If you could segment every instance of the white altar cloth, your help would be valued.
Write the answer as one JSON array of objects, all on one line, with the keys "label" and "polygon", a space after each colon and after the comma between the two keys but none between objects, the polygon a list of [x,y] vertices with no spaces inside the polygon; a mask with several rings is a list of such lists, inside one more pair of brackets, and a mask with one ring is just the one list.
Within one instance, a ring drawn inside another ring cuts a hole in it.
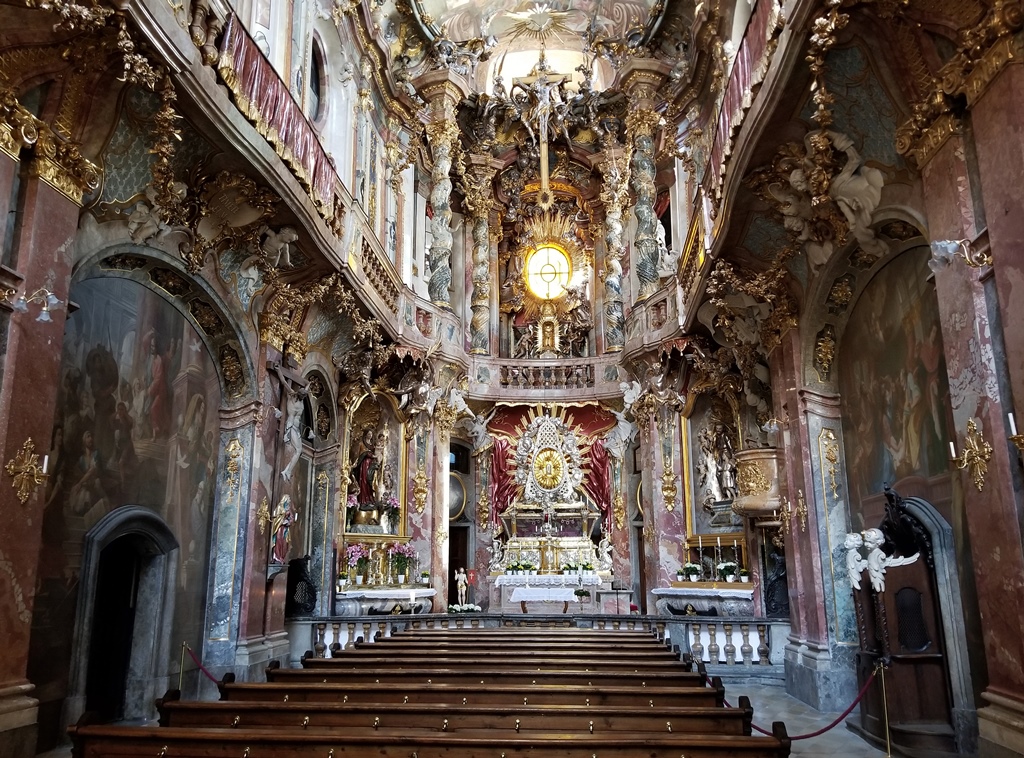
[{"label": "white altar cloth", "polygon": [[431,588],[427,589],[403,588],[393,588],[389,589],[353,589],[344,591],[338,594],[346,598],[352,598],[357,599],[362,598],[385,599],[407,600],[411,597],[420,598],[432,597],[436,595],[436,589]]},{"label": "white altar cloth", "polygon": [[574,588],[584,586],[597,586],[602,584],[602,578],[596,572],[588,575],[564,574],[514,575],[502,574],[495,579],[495,586],[500,587],[504,586],[521,587],[565,587]]},{"label": "white altar cloth", "polygon": [[512,602],[536,602],[540,601],[563,602],[570,602],[576,600],[573,587],[516,587],[513,591],[510,600]]}]

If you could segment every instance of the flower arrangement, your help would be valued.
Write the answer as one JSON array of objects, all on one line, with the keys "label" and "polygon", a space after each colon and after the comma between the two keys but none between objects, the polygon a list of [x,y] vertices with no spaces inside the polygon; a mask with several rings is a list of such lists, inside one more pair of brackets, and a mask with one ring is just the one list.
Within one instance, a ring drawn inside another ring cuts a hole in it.
[{"label": "flower arrangement", "polygon": [[394,494],[388,496],[382,505],[381,510],[391,516],[392,516],[398,513],[400,509],[400,502]]},{"label": "flower arrangement", "polygon": [[750,574],[748,570],[744,568],[740,568],[738,572],[741,579],[745,581],[749,578]]},{"label": "flower arrangement", "polygon": [[735,562],[728,561],[718,564],[717,568],[720,575],[725,576],[735,575],[737,566]]},{"label": "flower arrangement", "polygon": [[410,565],[413,559],[416,555],[416,551],[409,543],[396,542],[389,544],[389,552],[396,570],[400,574],[407,574]]},{"label": "flower arrangement", "polygon": [[575,563],[566,563],[561,566],[561,571],[568,573],[573,573],[577,571],[578,567]]},{"label": "flower arrangement", "polygon": [[680,573],[690,577],[699,576],[702,572],[702,568],[700,564],[690,562],[686,562],[680,571]]},{"label": "flower arrangement", "polygon": [[464,613],[481,612],[482,610],[481,606],[472,604],[453,604],[448,606],[447,612],[453,614]]},{"label": "flower arrangement", "polygon": [[589,590],[578,588],[574,591],[574,595],[582,601],[583,599],[591,596]]},{"label": "flower arrangement", "polygon": [[594,565],[588,562],[585,562],[580,565],[581,569],[585,571],[593,571],[594,569]]},{"label": "flower arrangement", "polygon": [[354,509],[358,508],[358,496],[354,493],[350,493],[347,498],[347,509]]},{"label": "flower arrangement", "polygon": [[429,579],[430,575],[430,571],[428,570],[422,570],[420,576],[424,579]]},{"label": "flower arrangement", "polygon": [[356,568],[360,573],[364,572],[368,568],[369,560],[369,551],[365,544],[361,543],[354,543],[347,546],[345,550],[346,563],[351,568]]},{"label": "flower arrangement", "polygon": [[525,561],[520,564],[520,570],[527,571],[532,571],[537,568],[529,561]]}]

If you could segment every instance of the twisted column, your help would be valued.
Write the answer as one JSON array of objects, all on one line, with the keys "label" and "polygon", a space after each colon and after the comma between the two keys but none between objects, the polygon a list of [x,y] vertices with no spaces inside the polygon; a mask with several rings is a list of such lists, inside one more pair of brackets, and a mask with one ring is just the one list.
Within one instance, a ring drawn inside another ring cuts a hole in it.
[{"label": "twisted column", "polygon": [[659,283],[658,268],[657,220],[654,209],[656,199],[654,145],[654,136],[662,117],[653,109],[642,107],[631,108],[627,121],[627,134],[631,139],[633,147],[630,182],[636,198],[634,212],[637,222],[637,228],[634,243],[637,254],[634,264],[639,284],[637,300],[644,300],[656,291]]},{"label": "twisted column", "polygon": [[431,223],[432,244],[429,256],[430,277],[428,281],[428,293],[432,303],[444,308],[450,308],[449,298],[452,281],[451,258],[453,237],[451,231],[451,200],[452,182],[450,175],[460,133],[456,120],[456,106],[466,94],[465,82],[457,82],[448,71],[433,71],[417,80],[419,92],[429,104],[428,120],[425,128],[433,162],[431,170],[430,200],[433,216]]},{"label": "twisted column", "polygon": [[624,348],[624,323],[622,289],[622,260],[624,250],[622,214],[628,200],[628,190],[630,171],[629,153],[616,143],[606,148],[605,158],[599,165],[605,180],[600,195],[605,211],[605,261],[604,270],[605,298],[605,352],[617,352]]},{"label": "twisted column", "polygon": [[466,176],[464,191],[465,204],[471,215],[473,248],[471,278],[472,284],[470,334],[471,343],[470,350],[472,354],[490,354],[490,285],[492,277],[490,248],[489,217],[493,200],[492,183],[496,168],[488,157],[475,155],[470,158],[471,164]]}]

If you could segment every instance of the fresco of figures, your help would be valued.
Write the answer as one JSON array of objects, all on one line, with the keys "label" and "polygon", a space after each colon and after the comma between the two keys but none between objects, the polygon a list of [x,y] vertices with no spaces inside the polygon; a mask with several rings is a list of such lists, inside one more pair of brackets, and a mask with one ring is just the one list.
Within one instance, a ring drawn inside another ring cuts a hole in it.
[{"label": "fresco of figures", "polygon": [[[843,401],[849,411],[843,415],[845,444],[853,510],[857,510],[865,498],[878,499],[886,482],[904,492],[927,498],[942,510],[942,493],[948,489],[948,440],[952,439],[948,386],[936,295],[927,267],[928,249],[923,247],[906,252],[885,267],[869,283],[856,304],[839,351],[839,378]],[[867,523],[881,516],[881,501],[876,513],[863,513]]]},{"label": "fresco of figures", "polygon": [[49,682],[48,671],[57,679],[67,674],[84,537],[107,513],[124,505],[140,505],[151,509],[164,519],[180,545],[175,582],[177,597],[172,639],[198,642],[202,617],[193,610],[204,606],[209,528],[216,480],[218,411],[221,395],[214,364],[195,330],[168,301],[134,281],[110,278],[85,279],[73,287],[69,298],[80,306],[67,321],[62,359],[61,380],[50,451],[39,593],[36,603],[33,661],[37,665],[33,679],[42,687]]}]

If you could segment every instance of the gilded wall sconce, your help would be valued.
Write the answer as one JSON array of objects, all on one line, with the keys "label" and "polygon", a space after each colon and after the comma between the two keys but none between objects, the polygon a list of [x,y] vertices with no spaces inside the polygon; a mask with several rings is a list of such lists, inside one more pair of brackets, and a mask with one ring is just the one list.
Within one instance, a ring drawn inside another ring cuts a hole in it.
[{"label": "gilded wall sconce", "polygon": [[992,265],[993,261],[990,253],[977,251],[965,238],[961,240],[935,240],[930,243],[932,257],[929,261],[929,266],[933,272],[937,272],[948,267],[956,256],[961,257],[967,265],[973,268],[979,268]]},{"label": "gilded wall sconce", "polygon": [[20,503],[25,503],[47,476],[46,472],[48,460],[48,456],[44,457],[42,466],[39,465],[39,457],[35,452],[35,446],[32,439],[28,438],[25,442],[16,456],[6,464],[5,469],[8,474],[13,477],[13,485]]},{"label": "gilded wall sconce", "polygon": [[1011,433],[1008,438],[1010,442],[1012,442],[1018,450],[1018,455],[1024,454],[1024,434],[1018,433],[1015,421],[1014,415],[1012,412],[1007,415]]},{"label": "gilded wall sconce", "polygon": [[988,466],[988,461],[992,458],[993,448],[982,436],[973,418],[967,420],[967,429],[964,442],[964,448],[959,456],[955,456],[955,450],[951,442],[952,460],[959,469],[969,469],[974,484],[978,492],[983,491],[984,481]]}]

